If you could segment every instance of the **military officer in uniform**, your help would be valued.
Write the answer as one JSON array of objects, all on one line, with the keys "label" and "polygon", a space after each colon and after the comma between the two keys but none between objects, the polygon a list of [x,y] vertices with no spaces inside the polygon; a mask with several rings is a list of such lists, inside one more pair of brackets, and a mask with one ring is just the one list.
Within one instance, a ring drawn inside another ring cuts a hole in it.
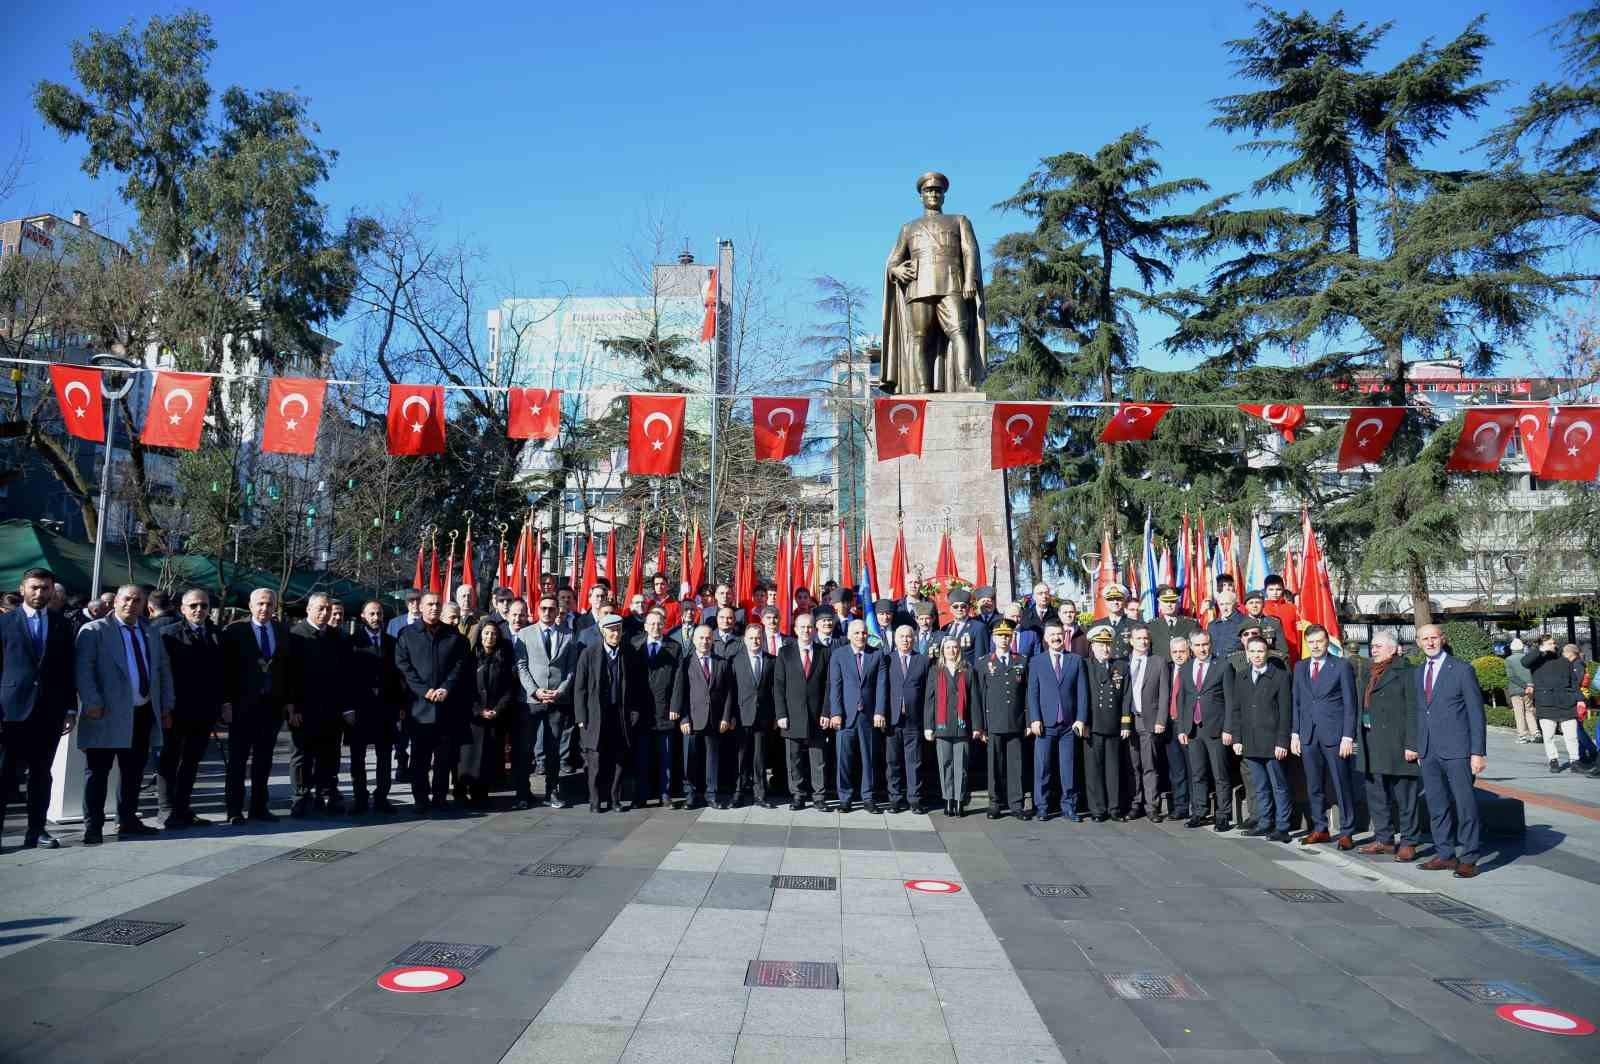
[{"label": "military officer in uniform", "polygon": [[1033,812],[1024,810],[1023,732],[1026,722],[1027,661],[1011,652],[1012,626],[1002,619],[992,631],[993,651],[979,660],[975,668],[978,710],[973,728],[983,733],[988,750],[989,819],[1000,819],[1008,803],[1012,814],[1023,820],[1033,820]]},{"label": "military officer in uniform", "polygon": [[1088,637],[1091,653],[1086,663],[1089,695],[1088,710],[1088,741],[1085,756],[1090,814],[1098,822],[1127,820],[1121,809],[1120,779],[1122,770],[1120,749],[1132,726],[1131,710],[1124,703],[1124,693],[1128,685],[1127,661],[1114,655],[1115,629],[1110,623],[1102,622],[1089,629]]},{"label": "military officer in uniform", "polygon": [[963,215],[945,215],[942,210],[950,179],[939,172],[926,172],[915,183],[925,214],[902,226],[886,265],[883,339],[882,382],[885,390],[901,394],[937,392],[968,392],[976,390],[983,376],[985,325],[979,247],[970,221]]},{"label": "military officer in uniform", "polygon": [[1248,645],[1252,640],[1259,639],[1268,645],[1268,660],[1274,665],[1287,671],[1289,666],[1272,641],[1271,629],[1254,620],[1247,620],[1239,632],[1240,646],[1226,655],[1227,661],[1236,673],[1247,673],[1250,668],[1247,651]]},{"label": "military officer in uniform", "polygon": [[963,589],[958,589],[949,593],[948,598],[953,619],[941,632],[942,636],[956,639],[964,658],[970,665],[974,665],[990,652],[990,641],[988,628],[982,622],[968,616],[972,601],[971,593]]},{"label": "military officer in uniform", "polygon": [[[1263,590],[1251,589],[1246,592],[1244,599],[1244,611],[1247,623],[1260,625],[1262,637],[1267,641],[1270,651],[1274,651],[1281,657],[1283,650],[1288,646],[1281,620],[1277,617],[1264,612],[1265,601]],[[1245,640],[1241,633],[1241,644]]]},{"label": "military officer in uniform", "polygon": [[1128,638],[1138,621],[1123,614],[1123,608],[1128,596],[1125,588],[1114,582],[1106,588],[1103,595],[1108,608],[1108,616],[1101,622],[1108,625],[1113,635],[1112,648],[1112,657],[1125,659],[1131,651]]},{"label": "military officer in uniform", "polygon": [[1158,616],[1147,624],[1151,633],[1151,645],[1155,653],[1165,656],[1174,638],[1188,638],[1199,626],[1193,618],[1180,615],[1178,611],[1181,597],[1175,587],[1163,584],[1157,591],[1157,602]]}]

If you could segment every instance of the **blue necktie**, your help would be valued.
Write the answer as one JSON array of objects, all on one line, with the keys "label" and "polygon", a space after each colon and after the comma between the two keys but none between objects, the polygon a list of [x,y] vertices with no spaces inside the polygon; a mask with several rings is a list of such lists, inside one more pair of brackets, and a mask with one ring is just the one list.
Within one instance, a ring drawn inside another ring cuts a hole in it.
[{"label": "blue necktie", "polygon": [[36,657],[42,658],[44,652],[45,640],[44,612],[40,610],[31,618],[32,636],[36,652]]}]

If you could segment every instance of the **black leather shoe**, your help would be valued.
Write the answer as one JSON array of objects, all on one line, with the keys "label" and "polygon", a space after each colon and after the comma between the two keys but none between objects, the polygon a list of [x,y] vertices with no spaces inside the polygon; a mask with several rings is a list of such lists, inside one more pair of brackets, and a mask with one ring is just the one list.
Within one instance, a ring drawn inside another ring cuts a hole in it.
[{"label": "black leather shoe", "polygon": [[1149,818],[1152,823],[1162,823],[1165,819],[1162,813],[1157,812],[1151,814]]},{"label": "black leather shoe", "polygon": [[1292,839],[1287,831],[1275,831],[1267,836],[1271,841],[1281,843],[1289,843]]},{"label": "black leather shoe", "polygon": [[774,810],[779,807],[778,803],[772,799],[764,798],[758,803],[762,809]]},{"label": "black leather shoe", "polygon": [[725,800],[720,802],[716,803],[716,809],[724,811],[731,810],[733,807],[730,801]]},{"label": "black leather shoe", "polygon": [[49,849],[56,849],[60,848],[61,843],[46,831],[42,830],[37,833],[27,833],[24,839],[23,848],[28,849],[38,848]]},{"label": "black leather shoe", "polygon": [[952,801],[946,801],[945,806],[945,815],[949,817],[954,817],[956,814],[956,803]]},{"label": "black leather shoe", "polygon": [[602,810],[599,803],[591,802],[589,805],[589,811],[593,814],[599,814]]},{"label": "black leather shoe", "polygon": [[1110,818],[1108,813],[1098,813],[1093,816],[1094,822],[1101,823],[1107,822]]},{"label": "black leather shoe", "polygon": [[215,822],[207,818],[194,815],[193,813],[188,813],[186,819],[188,826],[193,827],[207,827],[214,826]]},{"label": "black leather shoe", "polygon": [[563,799],[556,799],[550,803],[552,809],[559,810],[571,809],[573,804]]},{"label": "black leather shoe", "polygon": [[1231,823],[1226,819],[1218,819],[1215,823],[1213,827],[1214,832],[1221,833],[1225,833],[1232,830]]},{"label": "black leather shoe", "polygon": [[295,799],[290,808],[290,816],[294,818],[304,818],[309,815],[311,804],[306,798]]},{"label": "black leather shoe", "polygon": [[986,818],[990,820],[997,820],[1002,818],[1003,814],[1001,810],[997,808],[991,807],[986,811]]},{"label": "black leather shoe", "polygon": [[965,805],[957,803],[955,807],[955,816],[958,818],[964,818],[966,811]]},{"label": "black leather shoe", "polygon": [[839,803],[838,812],[842,814],[850,814],[853,810],[853,801],[843,801]]},{"label": "black leather shoe", "polygon": [[392,815],[397,811],[387,798],[379,798],[374,800],[372,806],[375,812],[385,815]]},{"label": "black leather shoe", "polygon": [[118,832],[119,836],[146,836],[160,834],[159,829],[150,826],[139,820],[134,820],[119,825]]},{"label": "black leather shoe", "polygon": [[1127,814],[1117,813],[1112,815],[1111,819],[1120,823],[1127,822],[1130,818]]},{"label": "black leather shoe", "polygon": [[1020,819],[1027,821],[1031,821],[1035,819],[1035,811],[1031,810],[1026,810],[1019,814]]},{"label": "black leather shoe", "polygon": [[1246,832],[1254,831],[1258,826],[1258,818],[1251,817],[1241,821],[1239,826]]},{"label": "black leather shoe", "polygon": [[250,820],[268,823],[277,823],[280,819],[278,816],[265,809],[250,814]]},{"label": "black leather shoe", "polygon": [[1042,813],[1037,814],[1037,820],[1041,823],[1048,822],[1059,817],[1060,814],[1046,811]]},{"label": "black leather shoe", "polygon": [[796,798],[791,800],[788,807],[792,811],[802,811],[805,807],[805,802],[801,799]]},{"label": "black leather shoe", "polygon": [[866,809],[870,814],[881,815],[884,810],[876,801],[866,803]]},{"label": "black leather shoe", "polygon": [[1198,828],[1202,826],[1204,822],[1203,818],[1195,816],[1190,816],[1185,823],[1185,826],[1190,829]]},{"label": "black leather shoe", "polygon": [[233,815],[228,818],[227,822],[228,826],[239,827],[247,826],[248,822],[243,815]]},{"label": "black leather shoe", "polygon": [[103,844],[103,832],[101,826],[92,826],[86,828],[82,841],[82,845],[99,845]]}]

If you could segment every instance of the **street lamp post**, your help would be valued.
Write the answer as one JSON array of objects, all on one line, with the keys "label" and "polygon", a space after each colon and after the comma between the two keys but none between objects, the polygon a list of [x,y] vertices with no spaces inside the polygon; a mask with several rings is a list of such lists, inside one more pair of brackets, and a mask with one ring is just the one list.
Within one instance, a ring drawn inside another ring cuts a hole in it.
[{"label": "street lamp post", "polygon": [[106,372],[119,372],[123,374],[123,383],[116,389],[108,388],[104,372],[100,385],[101,394],[107,401],[107,421],[98,506],[98,515],[90,594],[91,601],[100,594],[105,532],[109,502],[110,474],[113,454],[116,418],[115,403],[131,390],[141,369],[127,358],[110,353],[101,353],[91,356],[91,362]]},{"label": "street lamp post", "polygon": [[1519,638],[1521,630],[1520,623],[1521,618],[1520,609],[1520,573],[1526,562],[1526,555],[1520,552],[1511,552],[1504,555],[1502,559],[1504,566],[1513,579],[1513,609],[1516,616],[1516,634]]}]

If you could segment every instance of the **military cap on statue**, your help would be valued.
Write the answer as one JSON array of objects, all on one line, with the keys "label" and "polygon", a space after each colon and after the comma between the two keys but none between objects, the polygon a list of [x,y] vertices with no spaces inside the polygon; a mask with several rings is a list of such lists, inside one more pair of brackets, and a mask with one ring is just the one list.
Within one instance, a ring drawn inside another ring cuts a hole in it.
[{"label": "military cap on statue", "polygon": [[964,589],[957,589],[949,593],[948,600],[951,604],[970,604],[972,600],[971,593]]},{"label": "military cap on statue", "polygon": [[1091,643],[1099,643],[1110,644],[1115,641],[1115,633],[1113,627],[1104,623],[1097,623],[1089,629],[1086,636]]},{"label": "military cap on statue", "polygon": [[990,634],[996,636],[1001,635],[1011,636],[1016,631],[1009,621],[1002,619],[993,626]]},{"label": "military cap on statue", "polygon": [[1181,596],[1173,586],[1169,585],[1162,585],[1157,592],[1157,597],[1160,602],[1175,602],[1179,601]]},{"label": "military cap on statue", "polygon": [[1264,601],[1264,595],[1262,591],[1257,589],[1251,589],[1244,595],[1244,601],[1247,602],[1254,600],[1259,601]]},{"label": "military cap on statue", "polygon": [[942,191],[948,191],[950,182],[947,176],[937,171],[930,171],[922,175],[917,179],[916,188],[919,193],[929,184],[937,185]]},{"label": "military cap on statue", "polygon": [[1103,594],[1104,599],[1111,601],[1120,601],[1126,599],[1126,590],[1120,585],[1112,582],[1105,590]]}]

